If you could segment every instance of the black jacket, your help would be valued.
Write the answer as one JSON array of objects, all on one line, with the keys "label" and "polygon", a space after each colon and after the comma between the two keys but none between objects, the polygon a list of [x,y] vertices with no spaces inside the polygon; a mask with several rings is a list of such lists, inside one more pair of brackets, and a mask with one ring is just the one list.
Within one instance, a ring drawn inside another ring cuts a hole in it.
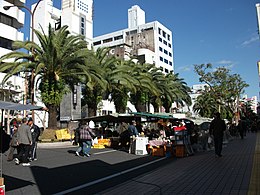
[{"label": "black jacket", "polygon": [[37,125],[33,124],[30,128],[32,137],[32,142],[34,142],[38,141],[38,139],[40,135],[40,129]]},{"label": "black jacket", "polygon": [[213,119],[210,125],[210,134],[214,136],[215,137],[223,137],[224,131],[226,130],[226,126],[225,121],[220,118],[217,118]]}]

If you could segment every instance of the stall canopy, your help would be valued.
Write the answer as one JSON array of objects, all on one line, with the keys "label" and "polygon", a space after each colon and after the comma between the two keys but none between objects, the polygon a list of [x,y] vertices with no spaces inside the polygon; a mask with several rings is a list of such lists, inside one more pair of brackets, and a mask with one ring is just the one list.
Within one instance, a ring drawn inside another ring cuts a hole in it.
[{"label": "stall canopy", "polygon": [[127,115],[113,114],[115,115],[110,115],[96,116],[85,118],[80,119],[77,121],[88,121],[88,122],[92,120],[92,121],[97,122],[104,122],[102,121],[111,122],[125,122],[129,123],[133,120],[135,120],[140,121],[140,117],[131,115]]},{"label": "stall canopy", "polygon": [[27,105],[15,103],[12,102],[0,101],[0,109],[13,110],[41,110],[42,108],[41,106]]},{"label": "stall canopy", "polygon": [[174,117],[170,115],[156,114],[149,113],[145,112],[132,112],[131,114],[138,116],[149,118],[152,119],[150,118],[161,119],[173,119]]}]

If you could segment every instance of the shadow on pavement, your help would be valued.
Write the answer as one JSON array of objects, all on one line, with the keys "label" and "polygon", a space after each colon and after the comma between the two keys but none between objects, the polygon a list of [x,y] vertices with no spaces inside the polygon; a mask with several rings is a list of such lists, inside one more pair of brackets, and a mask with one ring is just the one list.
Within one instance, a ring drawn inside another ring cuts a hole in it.
[{"label": "shadow on pavement", "polygon": [[82,185],[86,187],[83,191],[72,192],[82,194],[84,190],[89,194],[96,193],[114,185],[113,180],[106,181],[102,184],[97,183],[98,187],[91,185],[86,185],[87,183],[92,182],[96,180],[116,174],[115,180],[120,178],[120,182],[122,182],[137,176],[138,175],[154,170],[163,164],[167,162],[167,160],[163,162],[155,163],[137,170],[135,170],[126,174],[120,174],[120,172],[124,171],[131,168],[144,164],[153,160],[158,159],[155,157],[148,156],[112,165],[104,162],[100,160],[96,160],[79,163],[55,168],[49,168],[37,166],[32,166],[31,170],[41,194],[52,194],[64,191]]},{"label": "shadow on pavement", "polygon": [[35,185],[35,183],[29,181],[23,180],[8,176],[9,175],[3,175],[3,176],[5,180],[5,185],[8,186],[8,191],[11,190],[9,191],[16,189],[24,187],[30,185]]}]

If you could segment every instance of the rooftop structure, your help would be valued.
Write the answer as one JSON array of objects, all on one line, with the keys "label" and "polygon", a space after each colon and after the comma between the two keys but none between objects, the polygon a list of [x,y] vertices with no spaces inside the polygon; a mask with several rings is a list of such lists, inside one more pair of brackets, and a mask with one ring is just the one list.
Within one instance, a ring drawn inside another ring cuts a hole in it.
[{"label": "rooftop structure", "polygon": [[164,73],[169,73],[174,71],[173,49],[172,38],[172,32],[158,21],[148,22],[150,23],[145,23],[145,12],[138,6],[136,5],[131,7],[128,11],[128,28],[93,38],[93,43],[94,49],[101,47],[111,47],[111,54],[124,59],[130,59],[129,55],[137,57],[140,63],[146,63],[155,64],[156,66],[161,68]]}]

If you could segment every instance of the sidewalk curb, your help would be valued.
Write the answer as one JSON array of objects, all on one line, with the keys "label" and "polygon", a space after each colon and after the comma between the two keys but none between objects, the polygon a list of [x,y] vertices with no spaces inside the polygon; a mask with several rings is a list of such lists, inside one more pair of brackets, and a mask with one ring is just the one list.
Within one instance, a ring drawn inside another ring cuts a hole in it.
[{"label": "sidewalk curb", "polygon": [[48,142],[42,143],[44,142],[39,142],[37,145],[38,148],[63,148],[74,147],[78,147],[72,144],[72,142],[68,141],[67,141],[63,142],[50,142],[46,143]]}]

